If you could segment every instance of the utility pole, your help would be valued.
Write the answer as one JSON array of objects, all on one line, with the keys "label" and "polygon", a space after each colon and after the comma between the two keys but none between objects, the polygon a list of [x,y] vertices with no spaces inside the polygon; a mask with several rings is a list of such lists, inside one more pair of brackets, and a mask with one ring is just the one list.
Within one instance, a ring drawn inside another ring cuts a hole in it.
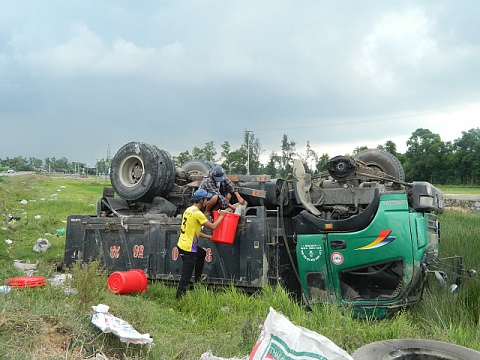
[{"label": "utility pole", "polygon": [[250,133],[253,133],[253,131],[247,130],[245,130],[245,132],[247,135],[247,168],[246,166],[247,171],[247,175],[250,175],[250,171],[249,169],[250,163],[250,159],[249,142]]}]

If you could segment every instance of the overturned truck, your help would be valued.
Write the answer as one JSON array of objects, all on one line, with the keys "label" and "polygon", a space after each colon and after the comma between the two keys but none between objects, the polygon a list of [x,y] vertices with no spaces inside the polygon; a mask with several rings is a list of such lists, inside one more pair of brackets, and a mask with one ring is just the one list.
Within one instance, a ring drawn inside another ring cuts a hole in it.
[{"label": "overturned truck", "polygon": [[[351,157],[337,156],[328,161],[328,171],[318,174],[307,174],[301,161],[295,160],[292,174],[284,179],[273,179],[267,175],[229,175],[248,204],[242,212],[232,245],[201,239],[199,244],[207,250],[204,271],[208,284],[231,284],[249,290],[261,289],[265,284],[280,284],[306,303],[335,302],[351,306],[357,316],[384,316],[403,307],[415,305],[420,299],[429,274],[434,274],[443,287],[459,282],[463,272],[462,259],[457,256],[439,259],[440,227],[438,215],[444,211],[443,192],[426,181],[405,182],[403,169],[399,161],[391,154],[380,150],[365,150]],[[142,269],[150,280],[179,281],[181,264],[176,246],[183,210],[192,204],[192,196],[203,176],[214,164],[201,160],[191,160],[177,168],[168,152],[155,146],[139,142],[131,142],[119,149],[111,163],[111,188],[106,188],[98,202],[96,214],[70,215],[68,219],[64,263],[69,266],[78,261],[87,262],[98,258],[109,272]]]}]

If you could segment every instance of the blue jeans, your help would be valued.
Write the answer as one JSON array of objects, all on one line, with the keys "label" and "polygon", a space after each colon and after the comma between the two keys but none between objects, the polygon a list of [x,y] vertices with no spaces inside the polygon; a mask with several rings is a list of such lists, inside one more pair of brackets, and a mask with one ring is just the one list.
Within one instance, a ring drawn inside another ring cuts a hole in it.
[{"label": "blue jeans", "polygon": [[187,287],[189,283],[194,270],[195,270],[194,282],[198,282],[201,278],[201,275],[203,270],[206,253],[205,249],[199,247],[196,252],[189,252],[178,248],[180,257],[182,258],[182,267],[181,276],[176,295],[176,298],[179,299],[185,294]]}]

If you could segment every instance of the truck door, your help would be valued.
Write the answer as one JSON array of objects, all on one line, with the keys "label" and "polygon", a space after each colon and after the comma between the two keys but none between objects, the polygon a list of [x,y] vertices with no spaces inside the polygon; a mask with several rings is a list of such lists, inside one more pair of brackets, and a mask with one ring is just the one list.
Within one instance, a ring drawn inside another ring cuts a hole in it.
[{"label": "truck door", "polygon": [[335,292],[333,291],[331,279],[329,275],[328,262],[328,251],[326,247],[327,240],[326,235],[322,234],[297,235],[297,247],[296,249],[299,275],[302,286],[307,294],[311,301],[318,302],[327,302],[335,299]]}]

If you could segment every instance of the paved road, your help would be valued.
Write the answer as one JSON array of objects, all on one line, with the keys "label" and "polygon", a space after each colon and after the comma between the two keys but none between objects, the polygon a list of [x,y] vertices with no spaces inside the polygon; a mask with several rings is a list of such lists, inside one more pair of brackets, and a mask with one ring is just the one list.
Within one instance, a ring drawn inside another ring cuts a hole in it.
[{"label": "paved road", "polygon": [[20,172],[8,173],[2,172],[1,171],[0,176],[10,176],[25,175],[35,173],[31,171],[18,171]]}]

